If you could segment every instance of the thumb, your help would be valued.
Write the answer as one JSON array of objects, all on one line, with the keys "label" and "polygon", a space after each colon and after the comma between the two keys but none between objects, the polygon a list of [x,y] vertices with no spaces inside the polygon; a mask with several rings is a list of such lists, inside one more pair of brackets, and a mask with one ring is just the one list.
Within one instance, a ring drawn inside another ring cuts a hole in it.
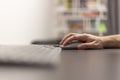
[{"label": "thumb", "polygon": [[95,42],[92,42],[88,43],[83,43],[79,45],[78,44],[78,49],[87,49],[96,48]]}]

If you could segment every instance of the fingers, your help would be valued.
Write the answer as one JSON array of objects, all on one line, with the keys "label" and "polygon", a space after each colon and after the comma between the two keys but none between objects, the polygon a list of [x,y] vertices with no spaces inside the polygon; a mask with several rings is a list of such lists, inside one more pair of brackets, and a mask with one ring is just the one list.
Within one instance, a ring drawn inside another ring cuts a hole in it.
[{"label": "fingers", "polygon": [[63,38],[63,39],[60,43],[61,45],[65,45],[73,41],[73,40],[77,40],[86,41],[88,36],[85,35],[87,34],[80,34],[72,33],[70,34],[69,34]]},{"label": "fingers", "polygon": [[74,40],[75,40],[74,36],[71,36],[69,37],[64,41],[62,45],[66,45]]},{"label": "fingers", "polygon": [[68,37],[65,39],[64,40],[62,44],[63,45],[67,45],[67,44],[72,42],[74,40],[78,40],[82,37],[84,36],[79,34],[80,35],[75,34],[77,35],[72,35],[69,37]]},{"label": "fingers", "polygon": [[98,48],[103,48],[102,43],[101,45],[101,40],[100,40],[97,38],[95,38],[97,37],[89,34],[79,34],[75,33],[71,33],[69,34],[63,38],[61,42],[59,43],[62,45],[66,45],[70,43],[75,40],[83,41],[84,42],[88,42],[86,43],[85,43],[78,45],[78,49],[85,49]]},{"label": "fingers", "polygon": [[95,48],[93,49],[102,48],[99,44],[100,43],[96,43],[94,40],[93,42],[87,43],[85,43],[78,45],[78,49],[88,49]]},{"label": "fingers", "polygon": [[60,44],[62,45],[66,39],[70,37],[76,33],[71,33],[67,35],[61,40]]}]

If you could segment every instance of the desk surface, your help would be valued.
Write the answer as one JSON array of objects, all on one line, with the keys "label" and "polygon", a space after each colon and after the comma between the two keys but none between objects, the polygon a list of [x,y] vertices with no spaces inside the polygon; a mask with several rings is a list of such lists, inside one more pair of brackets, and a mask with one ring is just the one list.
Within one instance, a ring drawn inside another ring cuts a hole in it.
[{"label": "desk surface", "polygon": [[120,80],[120,49],[108,49],[104,50],[67,50],[62,51],[61,56],[60,54],[61,59],[61,63],[58,68],[57,67],[54,71],[53,69],[51,70],[44,69],[32,67],[26,67],[14,66],[10,66],[0,65],[0,80],[53,80],[54,77],[58,78],[54,80],[58,80]]},{"label": "desk surface", "polygon": [[64,72],[63,71],[64,80],[120,80],[120,50],[118,49],[108,49],[104,50],[82,50],[74,51],[76,50],[72,51],[63,51],[62,56],[62,61]]}]

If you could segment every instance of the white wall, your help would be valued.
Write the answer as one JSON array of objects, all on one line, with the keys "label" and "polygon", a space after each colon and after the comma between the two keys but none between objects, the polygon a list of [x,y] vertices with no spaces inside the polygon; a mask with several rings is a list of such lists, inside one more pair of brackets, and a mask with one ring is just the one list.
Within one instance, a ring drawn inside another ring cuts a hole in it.
[{"label": "white wall", "polygon": [[52,16],[51,15],[52,6],[51,2],[53,1],[49,0],[0,0],[0,44],[28,44],[32,41],[30,40],[39,39],[44,39],[49,38],[49,35],[51,35],[51,24],[50,26]]},{"label": "white wall", "polygon": [[[118,1],[118,12],[119,16],[118,21],[120,21],[120,0],[116,0]],[[118,30],[119,28],[119,35],[120,33],[120,22],[117,23],[119,23],[118,26],[119,24]]]}]

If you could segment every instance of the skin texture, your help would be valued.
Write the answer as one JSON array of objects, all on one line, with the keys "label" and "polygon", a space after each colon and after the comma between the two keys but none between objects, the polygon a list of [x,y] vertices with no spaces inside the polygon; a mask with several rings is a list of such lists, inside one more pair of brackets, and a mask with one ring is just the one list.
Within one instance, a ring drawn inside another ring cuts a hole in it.
[{"label": "skin texture", "polygon": [[101,49],[105,47],[107,48],[111,47],[115,47],[120,48],[120,35],[116,35],[106,36],[101,37],[92,35],[90,34],[82,34],[74,33],[70,33],[64,37],[61,41],[60,44],[65,46],[66,45],[70,43],[75,40],[81,41],[85,43],[80,44],[77,46],[79,50],[80,49]]}]

